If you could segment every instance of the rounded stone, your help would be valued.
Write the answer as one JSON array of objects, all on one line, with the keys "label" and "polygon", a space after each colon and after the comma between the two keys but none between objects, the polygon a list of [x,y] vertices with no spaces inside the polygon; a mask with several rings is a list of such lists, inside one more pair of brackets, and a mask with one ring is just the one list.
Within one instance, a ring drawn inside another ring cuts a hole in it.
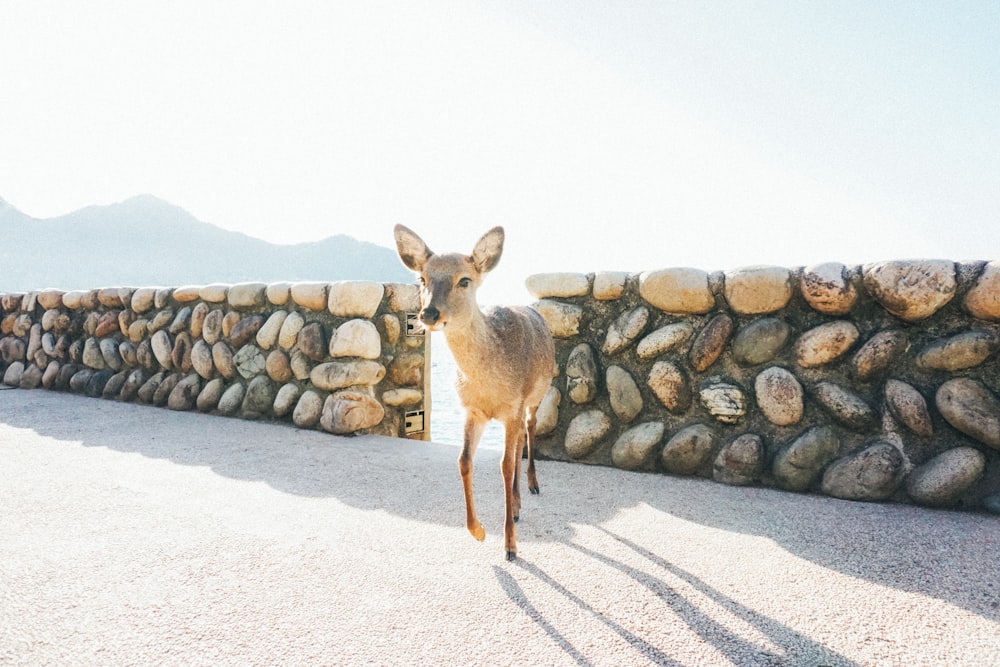
[{"label": "rounded stone", "polygon": [[848,500],[871,501],[885,500],[894,494],[901,484],[904,471],[904,458],[896,447],[886,442],[877,442],[859,451],[838,460],[828,467],[823,476],[821,488],[826,495]]},{"label": "rounded stone", "polygon": [[541,300],[532,304],[532,308],[538,312],[545,321],[553,337],[558,338],[568,338],[578,334],[583,313],[583,309],[576,305],[549,300]]},{"label": "rounded stone", "polygon": [[122,311],[116,310],[112,310],[100,316],[94,334],[98,338],[103,338],[120,332],[119,316]]},{"label": "rounded stone", "polygon": [[157,288],[151,287],[137,288],[133,293],[132,298],[130,303],[131,309],[137,313],[143,313],[153,308]]},{"label": "rounded stone", "polygon": [[597,395],[598,370],[593,349],[587,343],[581,343],[572,350],[567,360],[565,370],[567,394],[572,401],[577,404],[584,404],[593,400]]},{"label": "rounded stone", "polygon": [[721,423],[730,424],[738,423],[746,414],[746,400],[743,390],[739,387],[725,383],[713,383],[699,390],[700,403]]},{"label": "rounded stone", "polygon": [[241,413],[243,417],[252,419],[267,415],[273,406],[277,391],[275,383],[265,375],[256,375],[248,384],[242,404]]},{"label": "rounded stone", "polygon": [[96,338],[91,337],[85,341],[82,358],[83,365],[96,370],[100,370],[105,368],[105,361],[101,351],[99,343]]},{"label": "rounded stone", "polygon": [[162,330],[166,330],[174,318],[174,311],[170,308],[166,308],[156,313],[150,321],[148,327],[150,333],[156,332]]},{"label": "rounded stone", "polygon": [[804,394],[802,386],[792,373],[782,367],[769,367],[756,376],[754,386],[758,407],[767,419],[772,423],[779,426],[787,426],[798,423],[802,418],[804,411]]},{"label": "rounded stone", "polygon": [[183,331],[175,337],[171,358],[174,368],[182,373],[187,374],[192,370],[191,351],[193,344],[190,336],[187,331]]},{"label": "rounded stone", "polygon": [[102,393],[102,398],[112,400],[118,397],[128,377],[128,371],[121,371],[111,377],[106,384]]},{"label": "rounded stone", "polygon": [[540,436],[549,434],[554,430],[558,424],[559,406],[561,402],[561,395],[558,389],[554,387],[550,387],[541,402],[536,413],[536,435]]},{"label": "rounded stone", "polygon": [[886,381],[885,392],[886,405],[891,415],[912,432],[920,436],[929,437],[933,435],[933,427],[931,418],[925,399],[919,391],[907,383],[893,379]]},{"label": "rounded stone", "polygon": [[732,333],[734,325],[731,317],[723,312],[713,317],[698,334],[692,344],[689,354],[689,361],[695,371],[701,372],[713,365],[722,353]]},{"label": "rounded stone", "polygon": [[234,362],[232,349],[224,342],[220,341],[213,345],[212,350],[212,360],[215,367],[222,376],[228,379],[233,377],[236,373],[236,367]]},{"label": "rounded stone", "polygon": [[[84,389],[84,395],[93,398],[97,398],[101,397],[107,384],[113,375],[112,371],[105,369],[93,373],[88,380]],[[24,378],[22,378],[22,387],[24,383]],[[26,376],[28,372],[26,369]]]},{"label": "rounded stone", "polygon": [[293,284],[290,289],[291,298],[298,305],[309,310],[316,311],[321,311],[326,309],[328,303],[329,283],[323,282],[303,282]]},{"label": "rounded stone", "polygon": [[[91,369],[81,369],[70,378],[69,385],[69,390],[74,393],[84,393],[90,380],[94,376],[95,371]],[[149,399],[145,402],[150,402],[158,384],[149,390]]]},{"label": "rounded stone", "polygon": [[245,345],[237,351],[233,357],[233,361],[237,371],[243,378],[248,379],[264,374],[266,369],[266,358],[262,351],[254,345]]},{"label": "rounded stone", "polygon": [[389,367],[389,378],[392,383],[398,386],[415,386],[419,387],[423,386],[425,361],[423,356],[418,353],[404,353],[395,357]]},{"label": "rounded stone", "polygon": [[619,366],[610,366],[606,372],[606,385],[612,409],[622,423],[630,423],[641,411],[643,407],[643,400],[639,389],[632,375],[626,370]]},{"label": "rounded stone", "polygon": [[287,382],[292,379],[293,374],[288,356],[286,353],[280,350],[273,350],[266,356],[265,367],[266,375],[276,382],[283,383]]},{"label": "rounded stone", "polygon": [[198,339],[194,344],[191,351],[191,364],[196,373],[206,380],[212,379],[215,374],[215,368],[213,362],[212,351],[212,347],[202,339]]},{"label": "rounded stone", "polygon": [[656,330],[643,338],[637,345],[636,352],[640,359],[645,360],[656,357],[681,347],[691,338],[694,332],[694,328],[690,322],[683,321],[670,324]]},{"label": "rounded stone", "polygon": [[852,359],[851,364],[852,371],[856,379],[862,382],[867,382],[882,376],[891,369],[908,347],[907,335],[902,330],[887,330],[876,333],[856,352]]},{"label": "rounded stone", "polygon": [[209,345],[213,345],[221,339],[222,335],[222,323],[224,318],[224,314],[221,310],[217,309],[211,311],[206,315],[202,329],[202,337]]},{"label": "rounded stone", "polygon": [[382,394],[382,401],[385,405],[394,407],[405,406],[411,406],[419,404],[423,399],[423,393],[415,389],[401,388],[387,391]]},{"label": "rounded stone", "polygon": [[600,301],[606,301],[618,299],[624,294],[626,284],[629,275],[627,272],[609,271],[603,271],[595,274],[593,282],[592,293],[594,299]]},{"label": "rounded stone", "polygon": [[661,464],[665,472],[682,475],[691,475],[704,473],[717,442],[715,433],[708,426],[701,424],[694,424],[680,430],[670,438],[661,453]]},{"label": "rounded stone", "polygon": [[709,312],[715,305],[715,299],[709,287],[708,274],[704,271],[692,268],[668,268],[639,274],[639,294],[646,302],[664,312],[675,314],[701,314]]},{"label": "rounded stone", "polygon": [[279,310],[270,315],[258,331],[256,335],[256,342],[259,347],[264,350],[270,350],[277,342],[283,324],[288,315],[287,311]]},{"label": "rounded stone", "polygon": [[222,303],[226,301],[230,285],[226,284],[216,283],[204,286],[199,289],[199,298],[204,301],[210,303]]},{"label": "rounded stone", "polygon": [[166,330],[160,329],[152,337],[150,341],[152,350],[156,360],[163,369],[170,370],[173,366],[172,359],[173,347],[173,343],[170,336]]},{"label": "rounded stone", "polygon": [[780,449],[776,455],[772,465],[772,472],[781,488],[792,491],[807,491],[817,479],[818,480],[823,470],[838,454],[840,445],[839,439],[834,429],[827,426],[818,426],[810,429]]},{"label": "rounded stone", "polygon": [[142,369],[136,369],[129,374],[119,394],[119,398],[124,401],[130,401],[136,398],[141,387],[144,386],[148,378],[147,372]]},{"label": "rounded stone", "polygon": [[148,320],[144,319],[137,319],[129,326],[128,335],[130,341],[137,345],[146,340],[149,334],[148,328],[149,324]]},{"label": "rounded stone", "polygon": [[191,316],[189,332],[193,338],[201,338],[205,320],[210,311],[209,306],[201,301],[193,307]]},{"label": "rounded stone", "polygon": [[985,470],[986,458],[980,451],[971,447],[958,447],[944,452],[912,471],[906,481],[907,492],[917,504],[935,507],[947,507],[955,504],[969,488],[981,478]]},{"label": "rounded stone", "polygon": [[895,261],[881,262],[865,266],[863,272],[865,288],[888,312],[906,321],[918,321],[928,318],[949,302],[954,297],[957,287],[955,262],[944,260],[926,260],[922,261]]},{"label": "rounded stone", "polygon": [[185,306],[178,311],[168,328],[169,332],[175,335],[180,333],[188,328],[190,323],[193,309],[189,306]]},{"label": "rounded stone", "polygon": [[40,291],[37,295],[37,303],[43,308],[47,310],[63,307],[63,296],[66,292],[59,290],[50,290],[52,289]]},{"label": "rounded stone", "polygon": [[827,364],[837,359],[847,352],[860,336],[858,329],[852,322],[842,320],[822,324],[802,334],[796,342],[794,348],[797,363],[804,368],[809,368]]},{"label": "rounded stone", "polygon": [[380,283],[368,281],[342,281],[331,284],[329,291],[328,310],[334,315],[340,317],[359,317],[369,319],[374,317],[384,296],[384,286]]},{"label": "rounded stone", "polygon": [[172,295],[173,299],[179,303],[188,303],[200,299],[200,294],[201,286],[191,285],[186,285],[174,289]]},{"label": "rounded stone", "polygon": [[218,404],[225,389],[225,381],[221,378],[216,378],[207,382],[199,394],[196,400],[196,406],[199,411],[205,412],[209,412],[215,409]]},{"label": "rounded stone", "polygon": [[217,407],[220,414],[227,415],[235,415],[242,405],[246,390],[244,385],[237,383],[227,388],[222,394],[218,402]]},{"label": "rounded stone", "polygon": [[364,319],[352,319],[342,324],[336,329],[331,337],[329,348],[330,356],[334,358],[345,357],[354,357],[373,360],[379,358],[381,354],[381,338],[374,323]]},{"label": "rounded stone", "polygon": [[191,374],[179,381],[169,394],[167,401],[167,405],[168,409],[179,411],[185,411],[193,409],[196,405],[201,389],[201,378],[196,374]]},{"label": "rounded stone", "polygon": [[46,389],[54,389],[57,377],[61,366],[58,361],[51,361],[47,366],[42,377],[42,386]]},{"label": "rounded stone", "polygon": [[387,369],[377,362],[368,360],[357,360],[342,362],[330,362],[317,365],[310,373],[310,382],[319,389],[330,391],[358,385],[374,385],[381,381]]},{"label": "rounded stone", "polygon": [[162,406],[166,405],[170,395],[181,379],[177,373],[172,373],[163,378],[153,395],[152,404],[158,406]]},{"label": "rounded stone", "polygon": [[775,312],[784,308],[792,297],[792,286],[791,273],[787,268],[772,266],[754,266],[725,272],[724,296],[734,312],[745,315],[765,314]]},{"label": "rounded stone", "polygon": [[316,322],[304,325],[300,332],[299,331],[297,344],[299,349],[305,356],[314,361],[319,361],[325,358],[328,352],[328,348],[325,335],[321,325]]},{"label": "rounded stone", "polygon": [[649,320],[649,309],[644,306],[640,306],[624,312],[615,319],[608,329],[602,349],[604,355],[613,355],[627,348],[645,329]]},{"label": "rounded stone", "polygon": [[982,320],[993,321],[1000,320],[1000,260],[995,260],[986,264],[975,285],[969,290],[964,298],[963,303],[966,311],[975,318]]},{"label": "rounded stone", "polygon": [[657,421],[640,424],[627,430],[618,438],[612,447],[611,458],[614,466],[627,470],[640,470],[647,466],[654,448],[659,444],[662,439],[665,428],[662,422]]},{"label": "rounded stone", "polygon": [[936,406],[946,421],[959,431],[995,449],[1000,450],[1000,399],[981,382],[975,379],[962,377],[953,379],[943,383],[936,393]]},{"label": "rounded stone", "polygon": [[314,428],[319,424],[323,411],[324,400],[319,394],[311,390],[306,390],[301,396],[294,410],[292,419],[294,424],[301,428]]},{"label": "rounded stone", "polygon": [[325,430],[335,434],[348,434],[371,428],[379,424],[384,418],[385,414],[383,406],[372,396],[362,391],[354,390],[342,390],[328,396],[324,404],[320,421],[320,426]]},{"label": "rounded stone", "polygon": [[857,297],[857,291],[847,274],[847,268],[841,263],[825,263],[811,266],[804,269],[800,283],[802,294],[807,303],[816,311],[830,315],[845,315],[852,309]]},{"label": "rounded stone", "polygon": [[227,299],[230,306],[234,308],[259,308],[263,306],[266,300],[265,295],[266,285],[262,283],[241,283],[233,285],[228,289]]},{"label": "rounded stone", "polygon": [[690,407],[692,396],[689,380],[683,369],[673,362],[660,361],[653,364],[647,379],[647,384],[663,405],[670,411],[676,413],[682,413]]},{"label": "rounded stone", "polygon": [[987,496],[982,499],[982,507],[991,513],[1000,515],[1000,493],[996,493]]},{"label": "rounded stone", "polygon": [[254,314],[239,319],[228,335],[229,341],[234,348],[241,348],[255,338],[256,335],[263,325],[265,321],[264,315]]},{"label": "rounded stone", "polygon": [[129,367],[135,367],[138,363],[136,346],[130,341],[126,340],[118,344],[118,353],[124,364]]},{"label": "rounded stone", "polygon": [[590,284],[586,275],[579,273],[544,273],[531,275],[526,279],[525,284],[528,291],[534,299],[553,298],[566,298],[587,295],[590,291]]},{"label": "rounded stone", "polygon": [[589,455],[595,450],[611,429],[612,423],[609,417],[599,410],[591,410],[579,414],[571,420],[566,432],[564,446],[569,457],[577,460],[582,459]]},{"label": "rounded stone", "polygon": [[737,364],[746,367],[767,363],[775,358],[787,344],[791,335],[791,328],[785,321],[775,318],[764,318],[755,321],[740,329],[733,338],[732,349],[733,358]]},{"label": "rounded stone", "polygon": [[11,363],[5,370],[3,380],[6,385],[14,387],[19,387],[25,368],[24,362],[16,361]]},{"label": "rounded stone", "polygon": [[297,384],[289,383],[281,386],[276,395],[274,401],[272,408],[275,416],[282,417],[286,415],[294,409],[298,400],[301,390]]},{"label": "rounded stone", "polygon": [[865,400],[853,392],[839,385],[829,382],[819,382],[814,389],[815,397],[818,403],[835,419],[844,426],[856,431],[864,431],[874,429],[878,424],[877,414]]},{"label": "rounded stone", "polygon": [[408,312],[418,312],[420,309],[420,291],[418,286],[413,284],[388,283],[386,286],[386,300],[391,311],[399,313]]},{"label": "rounded stone", "polygon": [[265,295],[269,303],[276,306],[282,306],[286,304],[290,297],[291,284],[287,282],[278,282],[268,284],[265,290]]},{"label": "rounded stone", "polygon": [[1000,339],[995,332],[983,330],[965,332],[930,344],[916,355],[916,365],[923,369],[951,372],[975,367],[981,364],[997,351],[1000,346]]},{"label": "rounded stone", "polygon": [[99,348],[106,367],[116,372],[121,370],[124,364],[119,351],[119,345],[116,340],[109,338],[104,338],[99,343]]},{"label": "rounded stone", "polygon": [[305,325],[305,321],[301,314],[296,311],[289,313],[282,323],[278,338],[278,343],[281,348],[285,350],[291,350],[295,345],[298,339],[299,333]]},{"label": "rounded stone", "polygon": [[754,434],[744,434],[739,436],[722,448],[716,458],[713,465],[713,478],[717,481],[729,485],[744,486],[753,484],[759,480],[763,469],[763,462],[764,448],[760,437]]}]

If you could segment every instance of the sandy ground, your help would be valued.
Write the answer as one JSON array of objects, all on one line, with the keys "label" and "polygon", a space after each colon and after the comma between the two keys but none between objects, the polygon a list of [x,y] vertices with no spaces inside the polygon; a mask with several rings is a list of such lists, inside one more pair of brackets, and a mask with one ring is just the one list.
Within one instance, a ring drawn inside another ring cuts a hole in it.
[{"label": "sandy ground", "polygon": [[480,544],[466,534],[455,446],[373,437],[340,438],[317,432],[40,391],[0,390],[0,663],[16,665],[426,665],[1000,665],[1000,519],[992,516],[860,503],[546,461],[538,464],[542,495],[526,497],[519,529],[521,559],[509,564],[503,557],[499,453],[483,450],[477,460],[477,500],[488,539]]}]

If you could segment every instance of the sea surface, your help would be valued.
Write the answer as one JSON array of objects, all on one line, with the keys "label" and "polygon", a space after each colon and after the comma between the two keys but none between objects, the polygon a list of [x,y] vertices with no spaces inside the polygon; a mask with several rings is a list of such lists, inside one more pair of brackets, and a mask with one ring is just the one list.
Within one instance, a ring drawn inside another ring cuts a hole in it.
[{"label": "sea surface", "polygon": [[[465,416],[454,387],[457,366],[442,334],[432,332],[431,347],[431,440],[436,443],[454,445],[457,449],[462,447]],[[487,426],[479,445],[479,449],[503,449],[504,432],[502,425],[494,420]]]}]

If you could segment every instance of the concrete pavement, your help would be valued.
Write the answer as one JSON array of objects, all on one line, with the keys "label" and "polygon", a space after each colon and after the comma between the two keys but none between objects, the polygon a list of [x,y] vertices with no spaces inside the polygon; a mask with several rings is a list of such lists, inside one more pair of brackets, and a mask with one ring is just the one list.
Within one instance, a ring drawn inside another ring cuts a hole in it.
[{"label": "concrete pavement", "polygon": [[476,493],[487,542],[477,543],[465,532],[456,446],[372,437],[339,438],[324,433],[47,392],[0,390],[0,663],[16,665],[310,665],[339,664],[600,665],[1000,665],[1000,520],[993,516],[861,503],[554,462],[538,462],[541,496],[525,496],[519,531],[520,560],[503,560],[499,452],[486,450],[477,457]]}]

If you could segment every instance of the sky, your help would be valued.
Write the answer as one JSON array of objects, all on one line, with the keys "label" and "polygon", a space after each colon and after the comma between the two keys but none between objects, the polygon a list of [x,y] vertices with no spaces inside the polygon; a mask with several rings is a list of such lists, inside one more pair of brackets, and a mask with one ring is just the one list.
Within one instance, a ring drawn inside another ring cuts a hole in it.
[{"label": "sky", "polygon": [[281,244],[310,241],[341,233],[392,247],[392,225],[402,222],[422,235],[433,250],[470,252],[479,236],[495,224],[507,228],[505,259],[480,291],[481,302],[529,302],[523,277],[540,271],[637,271],[676,266],[721,270],[750,265],[804,266],[829,260],[852,264],[904,258],[1000,259],[1000,2],[984,1],[831,2],[514,0],[503,2],[437,0],[338,2],[91,1],[86,3],[0,0],[0,197],[30,216],[44,218],[149,193],[178,205],[205,222]]}]

